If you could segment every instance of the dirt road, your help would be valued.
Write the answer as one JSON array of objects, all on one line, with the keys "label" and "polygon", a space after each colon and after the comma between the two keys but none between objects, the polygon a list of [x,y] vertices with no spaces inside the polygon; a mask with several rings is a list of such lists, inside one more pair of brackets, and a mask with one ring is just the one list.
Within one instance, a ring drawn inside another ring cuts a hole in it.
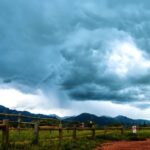
[{"label": "dirt road", "polygon": [[98,147],[94,150],[150,150],[150,139],[148,139],[144,141],[128,141],[112,142],[103,144],[101,147]]}]

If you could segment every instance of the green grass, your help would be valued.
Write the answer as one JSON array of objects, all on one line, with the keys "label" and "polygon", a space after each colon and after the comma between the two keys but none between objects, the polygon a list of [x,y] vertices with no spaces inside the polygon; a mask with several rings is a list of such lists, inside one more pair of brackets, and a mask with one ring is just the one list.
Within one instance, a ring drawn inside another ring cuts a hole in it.
[{"label": "green grass", "polygon": [[[135,135],[130,132],[132,131],[127,130],[121,135],[120,131],[116,130],[112,131],[108,131],[107,134],[104,135],[104,131],[102,130],[96,131],[96,135],[95,139],[93,139],[91,138],[92,132],[90,131],[77,131],[77,140],[72,140],[72,131],[66,131],[68,130],[63,131],[63,139],[61,143],[59,143],[58,136],[58,131],[40,131],[39,134],[39,144],[37,145],[32,144],[33,138],[33,130],[26,130],[20,131],[20,133],[17,131],[13,131],[12,129],[9,134],[9,139],[10,143],[9,148],[11,150],[49,150],[47,149],[54,150],[91,150],[98,145],[105,142],[110,141],[130,140],[145,140],[146,138],[150,138],[150,130],[145,130],[137,131],[139,132]],[[2,134],[0,131],[0,142],[2,142]]]},{"label": "green grass", "polygon": [[41,140],[38,145],[34,145],[30,143],[23,143],[25,142],[19,143],[15,143],[10,145],[9,148],[9,149],[22,150],[50,150],[48,149],[53,150],[91,150],[95,147],[98,142],[98,141],[93,140],[88,138],[80,138],[82,139],[74,140],[63,140],[61,144],[57,141],[49,141],[51,142],[44,141],[41,142]]}]

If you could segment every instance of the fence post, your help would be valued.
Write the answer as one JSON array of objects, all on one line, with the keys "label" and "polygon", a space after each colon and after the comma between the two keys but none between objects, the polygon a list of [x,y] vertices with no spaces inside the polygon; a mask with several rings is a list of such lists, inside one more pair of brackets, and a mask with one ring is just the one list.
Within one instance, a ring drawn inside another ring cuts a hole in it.
[{"label": "fence post", "polygon": [[121,127],[121,135],[125,134],[124,133],[124,129],[125,128]]},{"label": "fence post", "polygon": [[59,144],[61,144],[62,138],[62,124],[60,122],[59,127]]},{"label": "fence post", "polygon": [[73,139],[76,139],[76,125],[74,125],[73,130]]},{"label": "fence post", "polygon": [[3,123],[5,126],[2,131],[2,146],[4,150],[8,150],[9,138],[9,120],[8,119],[5,119],[4,118]]},{"label": "fence post", "polygon": [[107,133],[107,127],[104,127],[104,135],[108,134]]},{"label": "fence post", "polygon": [[95,139],[95,125],[93,125],[92,128],[92,138]]},{"label": "fence post", "polygon": [[39,134],[39,122],[35,122],[34,127],[34,137],[33,144],[38,144]]},{"label": "fence post", "polygon": [[19,113],[18,116],[18,128],[17,126],[18,130],[19,134],[20,134],[21,122],[21,113]]}]

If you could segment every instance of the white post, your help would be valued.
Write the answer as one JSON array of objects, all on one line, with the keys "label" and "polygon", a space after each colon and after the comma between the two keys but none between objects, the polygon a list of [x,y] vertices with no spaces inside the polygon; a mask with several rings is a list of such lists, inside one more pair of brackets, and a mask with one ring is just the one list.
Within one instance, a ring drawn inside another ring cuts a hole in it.
[{"label": "white post", "polygon": [[132,133],[135,134],[137,133],[137,129],[136,126],[132,126]]}]

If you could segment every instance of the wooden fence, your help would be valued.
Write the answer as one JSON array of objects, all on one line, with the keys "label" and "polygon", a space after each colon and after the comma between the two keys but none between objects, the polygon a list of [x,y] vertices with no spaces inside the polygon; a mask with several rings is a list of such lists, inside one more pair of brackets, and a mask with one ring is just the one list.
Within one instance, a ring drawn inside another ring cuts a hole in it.
[{"label": "wooden fence", "polygon": [[[12,121],[8,119],[4,119],[1,121],[0,119],[0,130],[2,130],[2,146],[4,150],[7,150],[8,149],[9,141],[9,131],[12,129],[8,126],[12,123],[16,123],[18,124],[17,129],[18,132],[21,132],[19,131],[23,128],[21,128],[21,124],[26,124],[34,126],[34,137],[33,142],[34,144],[38,144],[38,135],[40,127],[39,124],[39,120],[56,120],[58,119],[47,118],[43,118],[37,117],[27,116],[19,114],[12,114],[0,113],[0,116],[7,118],[10,117],[16,117],[17,119],[17,121]],[[26,118],[34,120],[34,122],[26,122],[20,121],[23,119],[21,118]]]},{"label": "wooden fence", "polygon": [[[119,130],[121,134],[125,134],[124,133],[125,128],[121,127],[114,127],[96,128],[95,128],[94,124],[93,126],[89,128],[90,127],[78,127],[74,125],[73,127],[68,127],[66,128],[62,127],[61,120],[59,126],[41,126],[39,122],[39,120],[55,120],[59,121],[57,119],[45,118],[38,118],[34,117],[26,116],[19,114],[8,114],[0,113],[0,116],[15,117],[19,118],[18,119],[18,121],[11,121],[7,119],[5,119],[2,121],[0,121],[0,130],[2,130],[2,145],[4,150],[6,150],[8,149],[9,141],[9,131],[12,130],[9,126],[11,123],[16,122],[18,125],[16,131],[17,129],[19,133],[22,130],[21,125],[22,124],[28,124],[33,126],[33,136],[34,134],[33,144],[38,144],[39,140],[39,131],[41,130],[58,131],[58,138],[60,145],[63,138],[63,130],[72,131],[72,137],[74,140],[77,139],[77,131],[91,131],[91,136],[94,140],[96,133],[96,131],[101,130],[103,130],[105,135],[107,134],[109,130]],[[36,120],[35,122],[23,122],[22,123],[21,118],[28,118]],[[137,128],[140,129],[150,129],[149,127],[145,128]],[[131,131],[131,128],[127,129],[129,130],[130,129]]]},{"label": "wooden fence", "polygon": [[[34,124],[32,122],[31,124],[34,125],[33,135],[34,140],[33,138],[33,144],[38,144],[39,140],[39,131],[41,130],[54,131],[58,131],[58,138],[60,145],[63,138],[63,131],[72,131],[72,138],[75,140],[77,137],[77,131],[91,131],[92,134],[91,135],[94,140],[95,136],[95,132],[96,128],[94,126],[90,128],[86,128],[76,127],[77,126],[67,128],[63,128],[61,124],[57,127],[45,126],[41,126],[40,127],[39,122],[35,122]],[[4,119],[2,124],[0,124],[0,128],[2,131],[2,145],[4,150],[7,150],[8,149],[9,141],[9,131],[13,129],[9,128],[9,121],[8,119]],[[17,129],[15,129],[19,132],[23,129],[21,128]],[[25,124],[25,122],[20,122],[23,123]],[[27,123],[29,124],[31,123]]]},{"label": "wooden fence", "polygon": [[[2,145],[4,150],[6,150],[8,149],[9,141],[9,131],[13,129],[14,130],[14,128],[10,128],[10,124],[13,123],[18,123],[17,128],[15,128],[15,131],[16,129],[19,133],[22,130],[21,125],[24,124],[32,125],[34,130],[33,131],[34,138],[33,140],[33,144],[38,144],[39,140],[39,131],[42,130],[58,131],[58,139],[60,144],[63,138],[63,130],[72,131],[72,138],[75,139],[77,138],[77,131],[90,130],[92,134],[92,138],[95,138],[95,126],[94,126],[90,128],[76,127],[74,124],[74,127],[64,128],[62,127],[61,120],[59,126],[40,126],[40,120],[53,120],[59,121],[58,119],[48,118],[40,118],[28,116],[26,116],[19,114],[10,114],[0,113],[0,116],[6,117],[7,119],[2,120],[4,121],[0,121],[0,130],[2,130]],[[21,122],[22,118],[27,118],[32,119],[35,121],[33,122]],[[16,117],[17,119],[17,121],[13,121],[8,119],[10,117]]]}]

